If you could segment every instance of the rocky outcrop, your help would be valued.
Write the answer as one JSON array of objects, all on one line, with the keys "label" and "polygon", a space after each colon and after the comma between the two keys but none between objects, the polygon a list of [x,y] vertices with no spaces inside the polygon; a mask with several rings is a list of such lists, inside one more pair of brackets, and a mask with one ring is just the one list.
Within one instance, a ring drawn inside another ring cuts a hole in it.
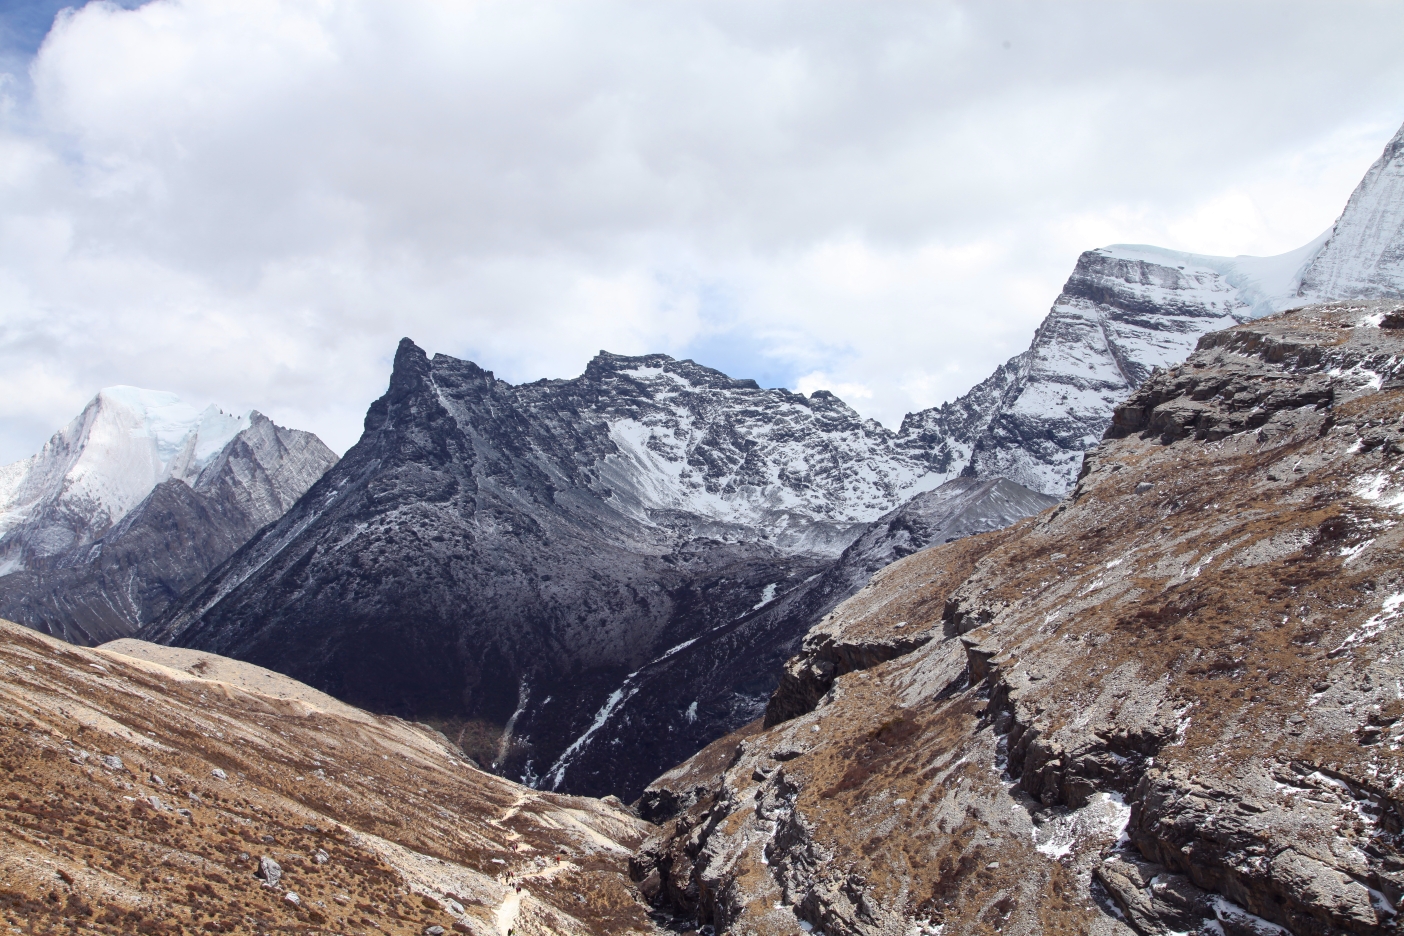
[{"label": "rocky outcrop", "polygon": [[[901,621],[922,622],[928,640],[891,659],[837,676],[810,710],[713,745],[710,764],[684,764],[655,782],[644,796],[684,805],[641,850],[630,873],[654,880],[653,900],[683,917],[738,931],[785,933],[804,922],[827,933],[939,932],[1324,934],[1393,932],[1401,889],[1402,706],[1397,693],[1404,585],[1396,570],[1404,541],[1395,439],[1404,431],[1404,401],[1391,378],[1404,349],[1399,330],[1379,327],[1396,311],[1391,304],[1348,303],[1314,307],[1243,325],[1204,339],[1186,364],[1152,376],[1129,402],[1118,429],[1089,454],[1073,497],[1034,520],[908,556],[836,610],[814,644],[866,646]],[[1194,403],[1204,417],[1191,423],[1165,417]],[[812,649],[791,666],[816,663]]]},{"label": "rocky outcrop", "polygon": [[909,620],[884,621],[887,626],[854,627],[853,618],[869,612],[863,600],[846,605],[846,612],[827,614],[837,603],[865,586],[864,595],[878,591],[878,580],[868,581],[874,572],[928,545],[950,543],[965,536],[998,530],[1052,506],[1057,501],[1004,480],[990,481],[963,478],[949,482],[937,491],[921,495],[878,523],[851,546],[837,566],[825,575],[825,579],[843,581],[844,588],[829,588],[832,599],[827,607],[810,609],[809,620],[827,615],[805,633],[801,651],[786,662],[778,685],[766,704],[764,718],[766,728],[813,710],[840,675],[876,665],[915,649],[931,639],[933,628],[939,629],[938,608]]},{"label": "rocky outcrop", "polygon": [[1273,921],[1298,934],[1375,933],[1393,924],[1393,909],[1404,894],[1404,871],[1377,844],[1367,845],[1373,856],[1350,841],[1363,843],[1379,835],[1321,836],[1338,823],[1343,810],[1375,825],[1393,806],[1388,797],[1328,776],[1308,765],[1268,763],[1232,784],[1196,776],[1183,767],[1146,772],[1135,791],[1136,806],[1127,833],[1141,854],[1209,892],[1223,895],[1251,913]]},{"label": "rocky outcrop", "polygon": [[932,639],[932,630],[925,630],[854,640],[829,634],[807,639],[802,653],[786,662],[780,684],[769,700],[764,717],[764,724],[767,728],[814,710],[839,677],[848,673],[869,668],[908,653]]},{"label": "rocky outcrop", "polygon": [[[0,578],[0,615],[70,642],[93,645],[130,634],[155,620],[177,597],[195,585],[265,525],[280,517],[337,459],[314,434],[280,427],[255,410],[242,420],[242,428],[197,463],[186,460],[183,477],[167,477],[111,524],[86,528],[93,541],[56,552],[29,551],[31,530],[41,528],[46,516],[71,514],[67,500],[60,496],[40,503],[3,540],[25,556],[19,568]],[[111,464],[84,467],[84,479],[117,470]],[[179,451],[190,453],[197,451],[198,435],[189,437]]]}]

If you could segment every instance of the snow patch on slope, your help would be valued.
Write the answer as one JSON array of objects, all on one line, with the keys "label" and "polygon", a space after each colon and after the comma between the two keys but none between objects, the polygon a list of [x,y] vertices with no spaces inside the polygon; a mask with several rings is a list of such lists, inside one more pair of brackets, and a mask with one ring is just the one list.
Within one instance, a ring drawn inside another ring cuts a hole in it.
[{"label": "snow patch on slope", "polygon": [[591,725],[566,749],[547,772],[544,779],[550,781],[550,787],[553,791],[558,788],[571,759],[589,742],[590,738],[606,724],[615,710],[639,690],[628,686],[627,679],[624,685],[612,692],[594,718]]}]

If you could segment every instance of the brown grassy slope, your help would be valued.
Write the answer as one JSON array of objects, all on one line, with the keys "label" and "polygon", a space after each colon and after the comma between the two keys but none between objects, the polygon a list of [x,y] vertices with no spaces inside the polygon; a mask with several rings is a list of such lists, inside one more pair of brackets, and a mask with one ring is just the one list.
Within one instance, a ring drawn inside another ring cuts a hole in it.
[{"label": "brown grassy slope", "polygon": [[[192,933],[421,933],[431,926],[471,933],[585,933],[652,932],[622,871],[645,826],[630,815],[599,801],[537,793],[472,768],[442,737],[421,726],[358,711],[280,675],[216,656],[125,641],[113,645],[131,655],[69,646],[8,622],[0,622],[0,919],[21,932]],[[270,889],[254,874],[266,855],[283,868],[278,886]],[[520,899],[508,876],[524,882]]]},{"label": "brown grassy slope", "polygon": [[[789,670],[798,679],[836,645],[852,656],[900,622],[932,631],[934,640],[893,660],[840,676],[815,710],[730,744],[733,754],[706,784],[686,765],[658,781],[662,788],[682,777],[708,791],[644,849],[634,873],[659,902],[737,931],[792,934],[801,920],[830,933],[1106,933],[1198,931],[1210,918],[1229,933],[1253,932],[1250,913],[1303,934],[1390,932],[1404,883],[1401,737],[1404,729],[1404,411],[1404,333],[1378,304],[1351,304],[1292,313],[1208,336],[1187,365],[1152,378],[1123,411],[1068,502],[1012,532],[935,548],[896,563],[841,609]],[[1114,847],[1124,827],[1131,845]]]}]

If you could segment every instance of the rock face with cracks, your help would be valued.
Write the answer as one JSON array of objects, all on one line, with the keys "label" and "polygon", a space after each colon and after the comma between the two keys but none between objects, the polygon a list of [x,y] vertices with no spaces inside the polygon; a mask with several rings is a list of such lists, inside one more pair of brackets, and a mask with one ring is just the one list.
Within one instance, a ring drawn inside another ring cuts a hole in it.
[{"label": "rock face with cracks", "polygon": [[1393,931],[1404,884],[1404,768],[1400,654],[1404,649],[1404,392],[1396,388],[1404,349],[1404,309],[1388,303],[1354,302],[1307,308],[1207,335],[1185,365],[1153,375],[1117,412],[1115,427],[1086,460],[1073,494],[1058,507],[1016,526],[917,553],[888,567],[834,612],[789,668],[790,693],[768,720],[725,738],[655,782],[644,797],[680,810],[642,847],[631,868],[643,892],[678,918],[733,932],[916,933],[1381,933]]}]

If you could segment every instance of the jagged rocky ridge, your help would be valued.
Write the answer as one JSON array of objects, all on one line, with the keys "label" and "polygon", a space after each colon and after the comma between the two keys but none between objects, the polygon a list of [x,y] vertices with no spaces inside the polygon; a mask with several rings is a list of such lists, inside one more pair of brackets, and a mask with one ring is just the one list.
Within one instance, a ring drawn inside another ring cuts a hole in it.
[{"label": "jagged rocky ridge", "polygon": [[[279,521],[264,530],[144,635],[268,665],[370,709],[439,721],[482,760],[511,775],[579,792],[637,791],[657,771],[752,717],[772,688],[787,647],[812,621],[771,615],[764,606],[826,572],[846,545],[903,500],[935,481],[913,460],[891,456],[890,434],[823,392],[808,398],[658,355],[638,359],[601,354],[579,379],[512,386],[469,362],[425,354],[406,339],[397,354],[389,391],[369,411],[363,439]],[[641,689],[651,673],[672,670],[665,657],[700,662],[710,652],[708,668],[670,686],[703,707],[671,743],[615,710]],[[1016,487],[985,485],[949,517],[952,527],[916,524],[886,549],[919,549],[923,532],[946,536],[1009,514]],[[816,608],[839,598],[831,579]],[[745,649],[751,658],[714,656],[728,647]],[[1047,501],[1024,491],[1031,510]]]},{"label": "jagged rocky ridge", "polygon": [[1108,438],[1088,455],[1075,490],[1057,509],[1015,526],[918,553],[885,568],[807,641],[767,719],[715,744],[652,784],[641,805],[674,815],[636,858],[632,873],[659,906],[722,931],[792,933],[801,921],[832,936],[857,933],[1098,933],[1359,934],[1392,932],[1403,891],[1404,770],[1400,683],[1404,477],[1404,306],[1344,303],[1309,308],[1208,335],[1185,365],[1154,375],[1118,412]]},{"label": "jagged rocky ridge", "polygon": [[200,414],[170,394],[118,386],[102,391],[69,426],[57,433],[34,458],[7,467],[0,518],[0,550],[5,574],[0,574],[0,615],[69,641],[91,645],[131,633],[156,619],[171,601],[198,582],[260,528],[280,516],[337,458],[311,433],[279,427],[256,411],[238,418],[211,407]]},{"label": "jagged rocky ridge", "polygon": [[1404,131],[1402,127],[1361,181],[1333,228],[1304,247],[1276,257],[1213,257],[1138,245],[1115,245],[1081,254],[1074,270],[1030,346],[957,401],[907,416],[899,438],[922,452],[940,453],[933,463],[977,477],[1005,477],[1036,490],[1060,496],[1072,486],[1084,451],[1096,443],[1110,422],[1114,408],[1156,369],[1181,363],[1205,333],[1308,302],[1404,296]]}]

